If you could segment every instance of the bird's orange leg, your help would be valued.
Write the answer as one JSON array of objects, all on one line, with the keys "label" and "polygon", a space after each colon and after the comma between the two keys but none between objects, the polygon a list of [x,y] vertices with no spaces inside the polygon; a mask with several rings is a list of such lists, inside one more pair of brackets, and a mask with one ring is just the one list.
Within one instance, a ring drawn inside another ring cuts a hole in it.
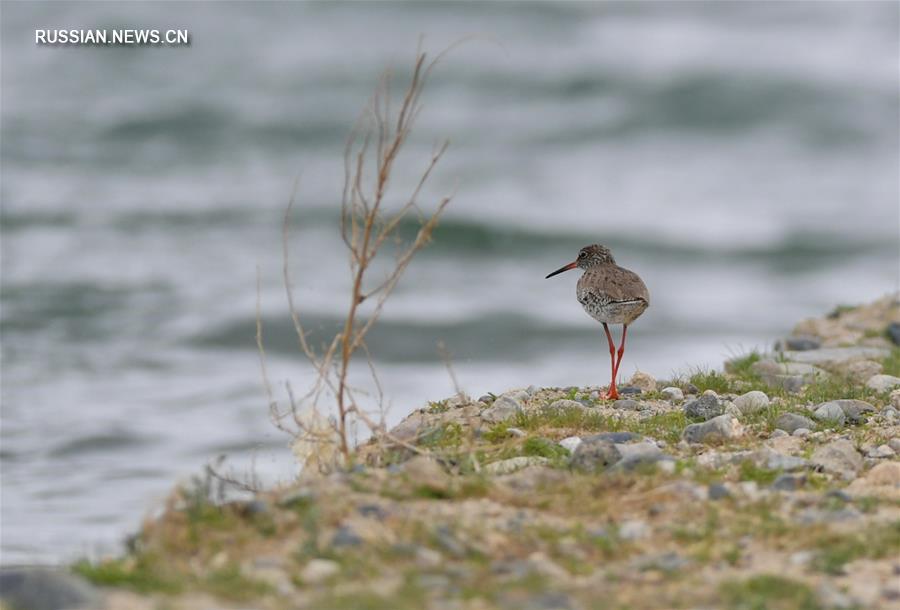
[{"label": "bird's orange leg", "polygon": [[623,332],[620,346],[618,350],[618,357],[615,366],[613,375],[614,379],[617,377],[623,354],[624,354],[626,337],[627,333],[627,324],[623,324]]},{"label": "bird's orange leg", "polygon": [[603,323],[603,325],[608,341],[611,363],[611,382],[608,391],[600,396],[603,398],[615,400],[619,398],[615,383],[617,370],[616,353],[615,343],[614,342],[607,323]]}]

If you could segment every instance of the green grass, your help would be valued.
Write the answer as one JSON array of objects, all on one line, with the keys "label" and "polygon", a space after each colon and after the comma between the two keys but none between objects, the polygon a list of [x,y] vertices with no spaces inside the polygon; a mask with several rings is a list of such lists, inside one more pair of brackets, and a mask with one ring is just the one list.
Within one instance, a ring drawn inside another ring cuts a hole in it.
[{"label": "green grass", "polygon": [[883,370],[883,374],[885,374],[900,377],[900,347],[892,347],[891,351],[888,357],[882,360]]},{"label": "green grass", "polygon": [[177,579],[162,570],[158,561],[149,556],[139,556],[131,560],[125,559],[116,559],[93,563],[85,559],[77,561],[71,568],[73,572],[81,576],[90,582],[99,586],[125,588],[141,593],[161,592],[172,594],[180,592],[183,588],[184,584],[181,579]]},{"label": "green grass", "polygon": [[202,583],[203,588],[215,596],[240,601],[251,601],[274,592],[273,587],[267,583],[244,576],[236,564],[230,564],[220,569],[210,572]]},{"label": "green grass", "polygon": [[873,526],[859,534],[833,534],[824,536],[816,542],[817,553],[813,565],[816,569],[831,574],[841,574],[846,564],[861,558],[876,558],[900,556],[900,520],[885,525]]},{"label": "green grass", "polygon": [[733,391],[733,381],[724,374],[716,371],[708,370],[698,370],[689,376],[689,382],[698,388],[701,393],[706,390],[712,390],[719,394],[729,393]]},{"label": "green grass", "polygon": [[773,470],[757,466],[752,460],[743,460],[739,466],[739,475],[741,481],[754,481],[763,486],[767,486],[774,482],[781,472],[778,470]]},{"label": "green grass", "polygon": [[732,580],[722,584],[719,591],[725,608],[732,610],[817,610],[821,608],[814,593],[808,586],[801,582],[774,575],[758,575],[742,581]]},{"label": "green grass", "polygon": [[561,460],[567,458],[569,454],[568,451],[557,443],[541,437],[529,437],[524,443],[522,449],[522,455],[529,456],[545,457],[551,460]]}]

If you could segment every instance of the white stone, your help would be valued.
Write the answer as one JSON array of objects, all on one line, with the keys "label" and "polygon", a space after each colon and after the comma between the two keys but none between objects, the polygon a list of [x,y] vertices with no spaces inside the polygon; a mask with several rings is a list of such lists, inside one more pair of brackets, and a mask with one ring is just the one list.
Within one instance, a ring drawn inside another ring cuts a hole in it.
[{"label": "white stone", "polygon": [[582,439],[577,436],[570,436],[559,441],[559,444],[571,453],[574,453],[578,446],[582,443]]},{"label": "white stone", "polygon": [[318,583],[338,574],[340,571],[340,565],[335,561],[324,559],[311,559],[302,570],[300,574],[302,580],[307,583]]},{"label": "white stone", "polygon": [[811,430],[806,428],[798,428],[793,432],[793,436],[803,438],[808,436],[811,434]]},{"label": "white stone", "polygon": [[894,451],[891,447],[886,444],[883,444],[869,451],[867,455],[872,458],[888,458],[893,457],[896,455]]},{"label": "white stone", "polygon": [[871,389],[878,392],[886,392],[896,387],[900,386],[900,378],[889,375],[880,374],[872,376],[866,383],[866,386]]},{"label": "white stone", "polygon": [[669,386],[670,387],[663,388],[660,393],[664,398],[670,402],[675,403],[679,403],[684,400],[684,396],[683,392],[680,388]]},{"label": "white stone", "polygon": [[770,403],[769,397],[763,391],[750,391],[736,398],[734,401],[735,406],[744,414],[753,414],[768,408]]}]

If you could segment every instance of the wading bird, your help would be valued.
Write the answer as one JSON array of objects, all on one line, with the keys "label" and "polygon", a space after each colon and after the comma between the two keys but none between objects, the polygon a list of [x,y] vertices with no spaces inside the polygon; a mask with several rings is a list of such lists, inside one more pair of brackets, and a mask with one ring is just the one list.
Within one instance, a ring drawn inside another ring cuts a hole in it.
[{"label": "wading bird", "polygon": [[[605,398],[617,399],[616,379],[624,351],[628,325],[638,318],[649,306],[649,291],[639,276],[633,272],[617,265],[609,248],[595,243],[581,249],[576,260],[547,275],[545,279],[575,268],[582,268],[584,272],[578,281],[576,293],[578,300],[589,315],[603,324],[608,341],[611,362],[612,378]],[[608,324],[623,324],[621,344],[617,353],[613,339]]]}]

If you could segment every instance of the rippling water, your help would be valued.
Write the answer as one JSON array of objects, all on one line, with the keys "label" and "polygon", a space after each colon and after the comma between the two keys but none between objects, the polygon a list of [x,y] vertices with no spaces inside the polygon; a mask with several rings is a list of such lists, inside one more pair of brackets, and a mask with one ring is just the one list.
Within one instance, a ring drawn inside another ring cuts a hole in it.
[{"label": "rippling water", "polygon": [[[73,3],[3,3],[2,8],[2,454],[2,562],[59,561],[112,548],[182,478],[223,452],[273,478],[289,476],[292,468],[285,441],[268,423],[254,343],[257,265],[272,377],[300,388],[311,379],[291,335],[280,276],[280,219],[296,173],[303,174],[292,245],[297,298],[318,333],[332,327],[346,303],[347,274],[334,214],[341,187],[343,141],[384,65],[406,68],[421,33],[430,50],[476,34],[441,63],[424,97],[425,108],[395,187],[408,185],[435,141],[448,136],[452,143],[429,194],[458,191],[432,246],[411,266],[371,340],[396,420],[423,402],[453,393],[436,345],[445,340],[462,386],[473,394],[519,386],[606,383],[606,339],[574,299],[575,274],[543,280],[589,242],[611,245],[620,263],[642,274],[651,290],[652,306],[634,327],[622,370],[668,375],[692,363],[714,366],[733,351],[767,345],[799,319],[842,303],[868,300],[898,288],[898,110],[898,11],[895,3],[381,3]],[[34,46],[35,27],[187,27],[193,35],[190,48],[83,48]]]}]

